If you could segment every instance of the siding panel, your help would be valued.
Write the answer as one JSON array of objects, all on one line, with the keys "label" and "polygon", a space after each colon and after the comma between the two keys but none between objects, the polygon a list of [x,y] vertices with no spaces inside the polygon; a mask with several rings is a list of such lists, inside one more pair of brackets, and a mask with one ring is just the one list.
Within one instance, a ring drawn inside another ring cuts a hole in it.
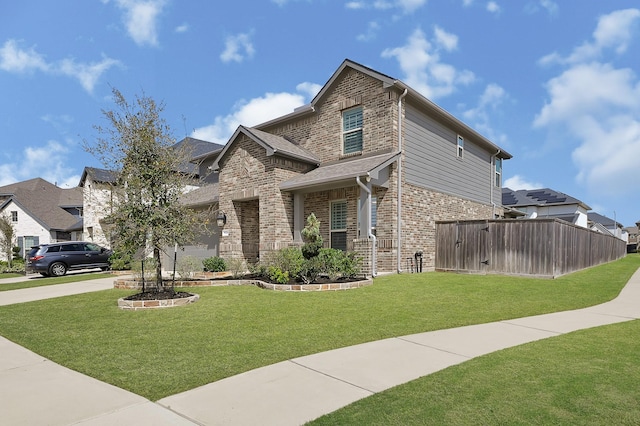
[{"label": "siding panel", "polygon": [[494,172],[491,163],[491,154],[481,149],[466,137],[463,159],[457,158],[457,133],[447,128],[409,105],[406,108],[405,149],[405,170],[407,182],[421,187],[433,189],[472,200],[488,204],[495,200],[498,191],[494,191],[492,200]]}]

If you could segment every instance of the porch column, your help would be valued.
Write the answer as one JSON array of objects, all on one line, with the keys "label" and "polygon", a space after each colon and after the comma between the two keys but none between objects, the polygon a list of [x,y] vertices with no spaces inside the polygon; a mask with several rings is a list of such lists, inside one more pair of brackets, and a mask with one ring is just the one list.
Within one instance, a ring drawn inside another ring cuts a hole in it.
[{"label": "porch column", "polygon": [[304,208],[304,195],[297,192],[293,194],[293,212],[294,232],[293,236],[294,242],[299,243],[303,243],[301,232],[305,225]]}]

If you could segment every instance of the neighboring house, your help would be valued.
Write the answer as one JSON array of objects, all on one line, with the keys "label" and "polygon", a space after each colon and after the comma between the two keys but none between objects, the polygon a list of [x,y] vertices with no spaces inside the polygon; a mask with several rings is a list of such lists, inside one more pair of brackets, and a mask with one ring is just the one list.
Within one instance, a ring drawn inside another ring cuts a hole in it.
[{"label": "neighboring house", "polygon": [[225,222],[220,241],[220,255],[224,258],[239,258],[252,263],[281,248],[302,243],[301,232],[309,215],[313,213],[321,220],[320,230],[326,246],[344,250],[355,250],[364,257],[365,273],[374,275],[379,271],[401,271],[409,268],[408,262],[419,252],[423,253],[424,270],[434,269],[435,247],[435,222],[440,220],[491,219],[502,216],[501,193],[503,160],[511,158],[510,154],[402,82],[346,59],[309,104],[295,109],[292,113],[251,128],[242,126],[237,129],[211,166],[219,175],[219,206]]},{"label": "neighboring house", "polygon": [[109,229],[109,225],[104,219],[110,214],[114,199],[117,180],[116,174],[110,171],[98,168],[89,167],[85,167],[80,181],[78,187],[82,189],[84,213],[84,234],[87,241],[93,242],[104,247],[111,247],[111,234]]},{"label": "neighboring house", "polygon": [[594,212],[588,212],[588,221],[590,229],[595,230],[599,232],[608,233],[627,242],[629,241],[629,235],[626,229],[619,223],[613,219]]},{"label": "neighboring house", "polygon": [[[557,218],[582,227],[588,228],[588,218],[587,213],[590,207],[581,201],[564,193],[547,188],[528,190],[519,190],[515,191],[508,188],[502,188],[502,204],[507,208],[519,215],[524,214],[524,218],[530,219],[541,218]],[[508,214],[507,216],[515,217],[515,215]]]},{"label": "neighboring house", "polygon": [[83,209],[82,190],[78,188],[62,189],[41,178],[36,178],[0,187],[0,213],[8,214],[12,221],[17,239],[14,243],[21,248],[20,252],[23,258],[30,247],[39,244],[63,241],[81,240],[83,235]]},{"label": "neighboring house", "polygon": [[[110,213],[117,194],[117,176],[114,172],[99,168],[85,167],[79,185],[83,189],[84,211],[84,232],[86,239],[107,247],[111,247],[112,239],[109,223],[104,220]],[[189,182],[185,187],[184,203],[196,209],[211,208],[217,201],[217,191],[209,190],[217,183],[218,175],[211,172],[209,168],[213,160],[209,159],[223,149],[222,145],[188,137],[173,145],[178,150],[185,150],[191,161],[180,166],[176,172],[181,173],[189,178]],[[181,255],[192,255],[202,258],[217,255],[218,251],[217,241],[206,235],[202,235],[201,239],[192,246],[186,247]],[[209,187],[207,191],[202,190]]]}]

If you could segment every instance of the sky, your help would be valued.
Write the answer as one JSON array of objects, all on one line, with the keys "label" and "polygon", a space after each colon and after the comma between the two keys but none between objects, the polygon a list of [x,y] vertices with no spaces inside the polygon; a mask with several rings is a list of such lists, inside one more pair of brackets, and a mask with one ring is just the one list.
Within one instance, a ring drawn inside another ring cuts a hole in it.
[{"label": "sky", "polygon": [[515,189],[551,188],[579,199],[597,212],[631,227],[640,217],[640,0],[244,0],[226,1],[172,0],[0,0],[0,185],[41,177],[64,188],[77,186],[85,166],[103,167],[83,146],[98,136],[95,126],[108,124],[103,112],[115,109],[111,90],[118,89],[130,102],[143,95],[165,104],[163,115],[177,141],[187,136],[225,144],[239,125],[253,126],[288,113],[311,100],[346,58],[405,82],[514,156],[504,163],[503,185]]}]

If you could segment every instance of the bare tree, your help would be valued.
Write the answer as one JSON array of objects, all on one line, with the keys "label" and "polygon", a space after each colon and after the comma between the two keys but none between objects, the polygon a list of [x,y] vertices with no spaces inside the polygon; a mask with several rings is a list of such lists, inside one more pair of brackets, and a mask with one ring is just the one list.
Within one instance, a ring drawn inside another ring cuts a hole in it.
[{"label": "bare tree", "polygon": [[129,103],[119,90],[113,88],[112,92],[117,109],[102,112],[108,121],[108,126],[93,126],[100,135],[93,143],[85,142],[85,149],[100,159],[104,166],[118,175],[117,192],[113,202],[112,212],[107,219],[114,225],[115,237],[115,249],[125,253],[147,252],[147,248],[152,250],[155,261],[156,287],[158,291],[165,291],[162,279],[161,253],[169,246],[187,244],[194,239],[198,228],[204,221],[200,214],[178,202],[190,177],[183,169],[192,156],[187,150],[174,148],[175,140],[167,123],[160,115],[164,109],[164,104],[158,104],[149,96],[137,96],[134,104]]},{"label": "bare tree", "polygon": [[10,217],[6,214],[0,214],[0,250],[6,257],[8,262],[8,266],[12,267],[13,248],[15,237],[15,230],[12,222]]}]

